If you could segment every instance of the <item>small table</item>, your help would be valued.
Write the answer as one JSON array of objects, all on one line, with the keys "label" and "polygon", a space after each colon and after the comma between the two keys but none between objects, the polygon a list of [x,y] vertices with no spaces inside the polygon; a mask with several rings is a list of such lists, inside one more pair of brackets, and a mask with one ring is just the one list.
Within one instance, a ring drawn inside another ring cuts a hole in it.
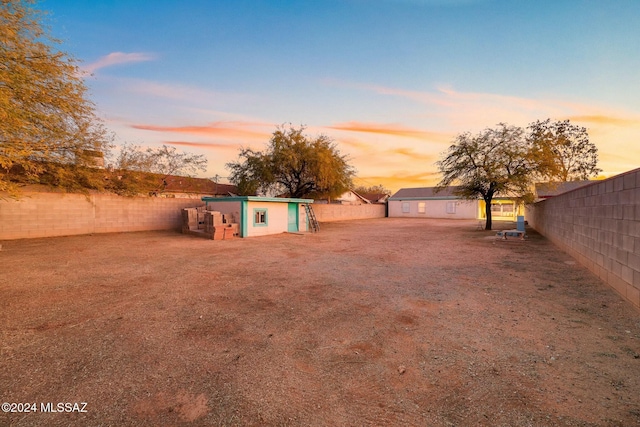
[{"label": "small table", "polygon": [[504,230],[497,232],[496,236],[497,238],[501,238],[505,240],[507,239],[507,236],[518,237],[522,240],[526,239],[525,238],[526,232],[521,230],[513,229],[511,230]]}]

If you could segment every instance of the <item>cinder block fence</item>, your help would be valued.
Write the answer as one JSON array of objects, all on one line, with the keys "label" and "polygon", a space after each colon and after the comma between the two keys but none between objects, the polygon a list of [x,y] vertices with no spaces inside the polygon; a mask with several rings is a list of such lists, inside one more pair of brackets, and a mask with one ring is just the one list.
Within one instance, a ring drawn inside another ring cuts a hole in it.
[{"label": "cinder block fence", "polygon": [[319,222],[326,222],[361,219],[384,218],[386,215],[386,205],[382,204],[347,205],[335,204],[313,204],[312,206],[315,214]]},{"label": "cinder block fence", "polygon": [[537,203],[527,211],[527,220],[532,227],[575,258],[634,305],[640,309],[640,169],[628,172]]},{"label": "cinder block fence", "polygon": [[[180,230],[182,225],[181,220],[181,209],[192,207],[205,206],[201,199],[141,197],[125,197],[109,194],[95,194],[87,195],[67,193],[30,191],[24,193],[19,201],[0,197],[0,240],[100,233],[157,230]],[[385,205],[325,205],[313,205],[319,222],[385,217]]]},{"label": "cinder block fence", "polygon": [[95,194],[89,195],[47,192],[25,192],[20,200],[0,199],[0,240],[115,232],[123,232],[153,230],[181,230],[181,208],[205,205],[200,199],[174,198],[136,197],[131,198],[107,194]]}]

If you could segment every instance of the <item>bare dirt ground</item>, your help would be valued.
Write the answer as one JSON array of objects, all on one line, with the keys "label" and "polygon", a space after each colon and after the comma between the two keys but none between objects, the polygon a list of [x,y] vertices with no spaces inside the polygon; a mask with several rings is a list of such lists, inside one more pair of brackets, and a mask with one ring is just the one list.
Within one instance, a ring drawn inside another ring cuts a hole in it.
[{"label": "bare dirt ground", "polygon": [[[640,425],[640,313],[540,235],[531,232],[528,240],[495,241],[495,232],[476,230],[476,222],[390,219],[323,224],[319,235],[281,235],[229,241],[212,241],[170,232],[151,232],[12,241],[4,241],[0,253],[0,402],[36,403],[36,413],[0,413],[1,426],[236,426],[625,426]],[[43,413],[41,403],[87,402],[86,413]]]}]

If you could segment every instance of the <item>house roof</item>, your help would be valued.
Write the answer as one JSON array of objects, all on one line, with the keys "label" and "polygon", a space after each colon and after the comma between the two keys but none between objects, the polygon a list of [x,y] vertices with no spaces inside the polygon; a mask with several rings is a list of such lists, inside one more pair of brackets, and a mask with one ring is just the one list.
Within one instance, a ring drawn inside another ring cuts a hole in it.
[{"label": "house roof", "polygon": [[536,194],[538,198],[547,198],[556,196],[588,185],[594,182],[590,180],[584,180],[582,181],[552,182],[540,183],[535,184]]},{"label": "house roof", "polygon": [[[353,190],[348,190],[345,194],[349,192],[353,193],[357,198],[361,200],[366,204],[370,204],[371,202],[370,200],[366,198],[362,195]],[[340,199],[342,197],[341,195]]]},{"label": "house roof", "polygon": [[376,203],[377,202],[386,200],[389,196],[387,194],[383,193],[366,193],[364,194],[360,194],[361,197],[367,200],[372,203]]},{"label": "house roof", "polygon": [[165,178],[166,183],[163,192],[186,193],[207,194],[216,195],[222,195],[237,194],[238,190],[235,185],[216,183],[209,179],[188,177],[176,176],[171,175]]},{"label": "house roof", "polygon": [[436,187],[402,188],[389,198],[389,200],[410,199],[433,199],[458,198],[460,197],[453,193],[460,188],[457,186],[449,186],[436,193],[435,191]]},{"label": "house roof", "polygon": [[[362,201],[363,203],[368,204],[372,203],[373,202],[362,195],[353,190],[347,190],[344,192],[339,196],[330,199],[335,201],[344,200],[348,200],[349,196],[348,197],[349,193],[350,193],[358,199]],[[330,200],[326,197],[319,197],[314,200],[318,201],[325,201]]]}]

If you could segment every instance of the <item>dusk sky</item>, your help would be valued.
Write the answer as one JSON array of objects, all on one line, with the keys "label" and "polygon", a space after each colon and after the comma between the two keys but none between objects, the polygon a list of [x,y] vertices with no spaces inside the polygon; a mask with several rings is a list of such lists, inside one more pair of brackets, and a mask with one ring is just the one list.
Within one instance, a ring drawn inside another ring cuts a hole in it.
[{"label": "dusk sky", "polygon": [[356,185],[383,185],[393,191],[402,187],[433,186],[439,178],[435,162],[460,132],[476,132],[501,122],[524,127],[538,119],[568,120],[588,128],[590,140],[598,146],[603,175],[611,176],[640,166],[640,1],[496,0],[255,0],[165,1],[43,0],[35,6],[50,13],[46,19],[54,36],[64,41],[60,48],[79,59],[84,70],[93,74],[85,79],[100,117],[115,134],[117,143],[129,142],[146,146],[169,145],[208,157],[209,167],[202,177],[228,177],[227,162],[236,160],[240,146],[263,150],[276,126],[287,123],[306,125],[308,135],[326,134],[335,140],[340,151],[348,155],[357,171]]}]

